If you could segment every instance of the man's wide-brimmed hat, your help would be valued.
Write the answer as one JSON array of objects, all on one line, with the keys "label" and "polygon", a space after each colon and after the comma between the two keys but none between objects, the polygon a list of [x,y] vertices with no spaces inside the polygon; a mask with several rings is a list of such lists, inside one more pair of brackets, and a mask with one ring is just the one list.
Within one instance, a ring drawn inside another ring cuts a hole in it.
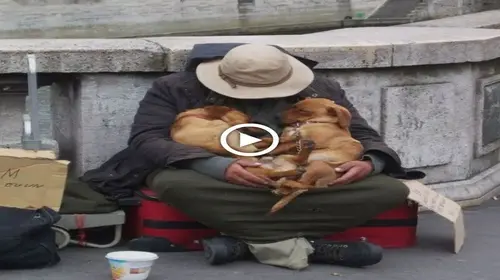
[{"label": "man's wide-brimmed hat", "polygon": [[285,97],[295,95],[311,84],[314,78],[314,73],[310,68],[295,58],[286,54],[273,46],[254,44],[245,44],[232,49],[220,60],[204,62],[198,65],[196,69],[196,74],[200,82],[208,88],[215,92],[228,97],[239,99],[252,99],[275,98]]}]

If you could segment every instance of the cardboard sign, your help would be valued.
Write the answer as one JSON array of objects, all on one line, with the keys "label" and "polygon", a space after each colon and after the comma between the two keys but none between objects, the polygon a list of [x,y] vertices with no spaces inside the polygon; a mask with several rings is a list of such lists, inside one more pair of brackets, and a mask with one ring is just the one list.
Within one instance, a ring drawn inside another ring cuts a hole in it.
[{"label": "cardboard sign", "polygon": [[465,228],[462,209],[460,205],[440,194],[416,180],[403,180],[403,182],[410,190],[409,199],[430,210],[454,224],[454,252],[458,253],[464,244],[465,238]]},{"label": "cardboard sign", "polygon": [[61,205],[63,195],[65,187],[69,161],[56,160],[55,154],[51,151],[31,151],[19,149],[0,149],[0,206],[23,208],[39,208],[45,206],[58,211]]}]

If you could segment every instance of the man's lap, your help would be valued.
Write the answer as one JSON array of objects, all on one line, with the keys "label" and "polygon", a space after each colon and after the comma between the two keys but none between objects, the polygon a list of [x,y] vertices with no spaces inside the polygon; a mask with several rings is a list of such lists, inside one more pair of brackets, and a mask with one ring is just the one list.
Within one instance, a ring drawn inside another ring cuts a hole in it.
[{"label": "man's lap", "polygon": [[[270,198],[275,202],[276,196],[271,193],[267,188],[253,188],[245,186],[232,184],[218,180],[192,170],[182,169],[164,169],[155,175],[150,182],[149,187],[158,192],[168,192],[172,191],[189,194],[194,194],[191,192],[202,191],[203,193],[214,192],[230,192],[233,194],[238,194],[243,193],[247,196],[258,196]],[[300,197],[309,197],[311,196],[319,198],[329,194],[336,194],[337,197],[346,193],[351,197],[353,193],[372,192],[376,189],[379,194],[379,199],[385,200],[383,197],[390,199],[394,196],[398,197],[407,195],[407,187],[400,181],[383,174],[378,174],[366,178],[360,181],[351,184],[326,188],[313,189]],[[216,198],[220,197],[217,194]]]},{"label": "man's lap", "polygon": [[266,215],[269,209],[280,199],[265,188],[252,188],[223,182],[190,170],[165,169],[154,175],[148,186],[157,193],[162,201],[168,203],[193,218],[213,228],[223,231],[228,234],[254,241],[273,241],[305,235],[319,235],[336,232],[359,224],[384,211],[391,209],[404,201],[408,192],[407,187],[397,180],[384,175],[376,175],[352,184],[321,189],[312,190],[298,197],[283,209],[272,215]]}]

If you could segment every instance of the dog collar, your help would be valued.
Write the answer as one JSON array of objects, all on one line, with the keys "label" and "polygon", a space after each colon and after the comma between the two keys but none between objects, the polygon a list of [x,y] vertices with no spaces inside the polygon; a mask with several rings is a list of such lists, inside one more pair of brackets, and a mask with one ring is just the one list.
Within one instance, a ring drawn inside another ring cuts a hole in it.
[{"label": "dog collar", "polygon": [[305,124],[318,123],[328,123],[330,122],[318,121],[307,121],[303,122],[296,122],[294,126],[297,127],[299,127]]}]

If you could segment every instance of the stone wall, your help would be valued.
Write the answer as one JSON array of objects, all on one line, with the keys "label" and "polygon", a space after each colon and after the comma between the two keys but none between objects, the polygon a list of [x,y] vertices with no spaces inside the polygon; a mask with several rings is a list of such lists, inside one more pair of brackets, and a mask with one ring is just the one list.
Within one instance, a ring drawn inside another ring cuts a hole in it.
[{"label": "stone wall", "polygon": [[317,0],[313,1],[303,0],[216,0],[210,1],[188,0],[149,0],[145,2],[126,0],[0,0],[0,38],[108,38],[153,36],[177,34],[240,34],[244,32],[264,33],[293,32],[298,33],[306,30],[339,28],[345,25],[358,23],[342,22],[348,16],[358,19],[366,19],[386,3],[388,7],[379,11],[376,21],[381,21],[402,20],[410,16],[414,20],[445,17],[466,14],[489,9],[500,8],[500,1],[492,0],[424,0],[423,4],[417,6],[418,0]]},{"label": "stone wall", "polygon": [[[205,32],[231,33],[256,30],[260,32],[275,31],[292,27],[296,29],[332,26],[338,27],[342,19],[351,15],[351,0],[250,0],[246,1],[226,0],[201,1],[197,0],[149,0],[145,3],[140,1],[122,0],[83,1],[48,0],[44,1],[26,0],[0,0],[0,38],[37,38],[44,37],[61,38],[98,37],[102,38],[144,36]],[[386,0],[372,0],[366,1],[352,0],[356,12],[368,13]]]},{"label": "stone wall", "polygon": [[24,105],[25,95],[3,94],[0,97],[0,144],[4,146],[9,146],[19,142],[21,140],[22,124],[22,115],[24,111]]},{"label": "stone wall", "polygon": [[435,19],[439,18],[450,17],[480,11],[482,7],[481,2],[483,1],[473,0],[428,0],[428,6],[429,18]]},{"label": "stone wall", "polygon": [[426,17],[430,19],[436,19],[468,14],[496,9],[500,9],[500,1],[496,0],[427,0],[428,7]]},{"label": "stone wall", "polygon": [[500,10],[493,10],[459,16],[426,21],[418,22],[402,25],[400,26],[431,27],[444,27],[467,28],[481,28],[496,29],[500,29]]}]

